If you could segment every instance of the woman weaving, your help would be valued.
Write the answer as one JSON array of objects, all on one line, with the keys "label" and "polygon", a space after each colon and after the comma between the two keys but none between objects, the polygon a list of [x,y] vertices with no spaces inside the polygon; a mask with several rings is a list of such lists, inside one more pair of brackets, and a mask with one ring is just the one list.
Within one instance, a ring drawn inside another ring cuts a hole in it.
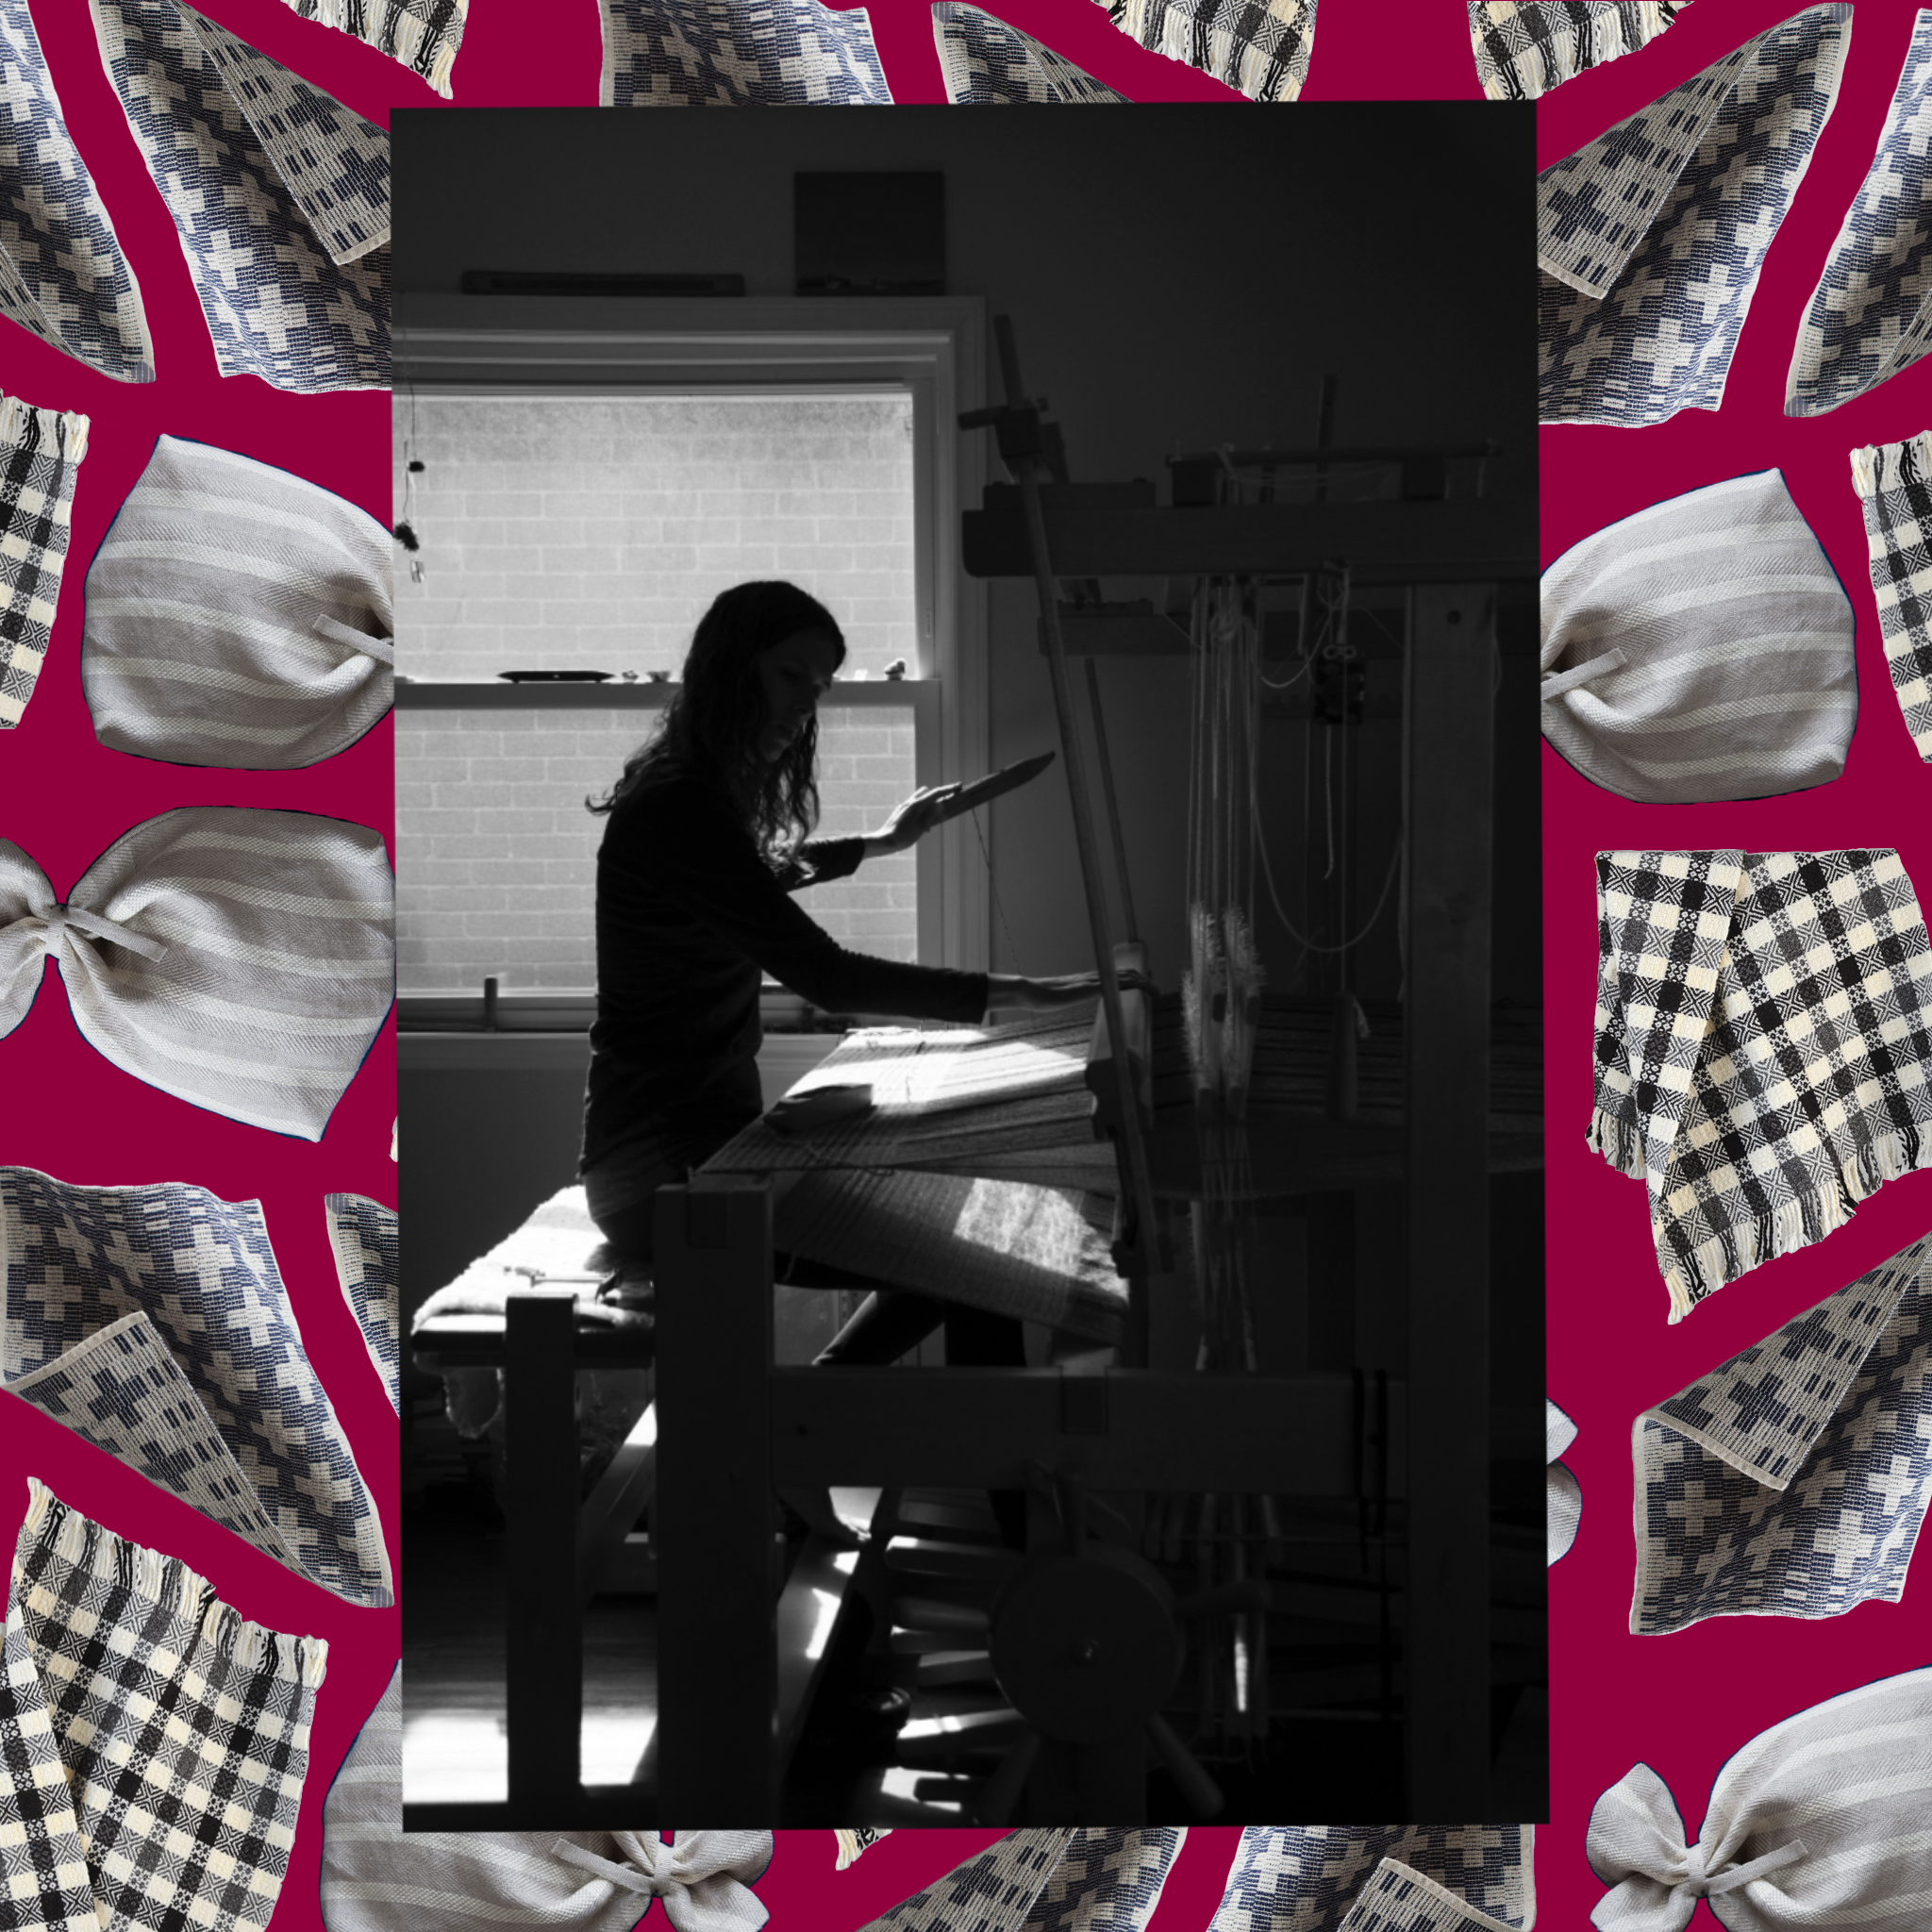
[{"label": "woman weaving", "polygon": [[[598,991],[581,1166],[590,1209],[617,1266],[634,1274],[649,1263],[655,1192],[707,1159],[764,1109],[758,1066],[761,972],[826,1010],[974,1024],[993,1006],[1044,1009],[1091,1002],[1098,988],[1092,974],[1042,980],[916,965],[847,952],[790,898],[797,889],[851,875],[866,858],[911,848],[954,788],[922,789],[870,836],[808,841],[817,815],[815,708],[845,658],[839,625],[819,601],[786,582],[752,582],[724,591],[699,623],[675,692],[657,735],[629,758],[610,793],[589,807],[608,819],[598,858],[596,906]],[[881,1288],[819,1357],[824,1362],[891,1361],[944,1321],[951,1360],[1019,1362],[1019,1324],[913,1293]]]}]

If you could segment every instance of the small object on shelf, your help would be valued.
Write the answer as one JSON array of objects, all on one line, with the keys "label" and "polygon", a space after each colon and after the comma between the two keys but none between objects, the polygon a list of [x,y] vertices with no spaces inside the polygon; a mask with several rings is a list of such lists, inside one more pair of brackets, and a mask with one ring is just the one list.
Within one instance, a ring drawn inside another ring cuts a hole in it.
[{"label": "small object on shelf", "polygon": [[655,684],[664,684],[671,681],[671,675],[668,671],[660,670],[653,670],[646,674],[648,680]]},{"label": "small object on shelf", "polygon": [[514,683],[579,682],[601,682],[610,680],[612,674],[601,671],[575,670],[525,670],[522,671],[508,671],[497,674],[498,679]]},{"label": "small object on shelf", "polygon": [[834,1123],[858,1118],[873,1110],[873,1087],[866,1083],[823,1086],[785,1096],[767,1111],[765,1120],[774,1132],[789,1137],[802,1137]]},{"label": "small object on shelf", "polygon": [[635,684],[639,679],[639,674],[634,670],[627,670],[619,674],[621,681],[629,684]]},{"label": "small object on shelf", "polygon": [[906,677],[908,670],[907,660],[898,658],[887,666],[884,675],[888,680],[902,680]]}]

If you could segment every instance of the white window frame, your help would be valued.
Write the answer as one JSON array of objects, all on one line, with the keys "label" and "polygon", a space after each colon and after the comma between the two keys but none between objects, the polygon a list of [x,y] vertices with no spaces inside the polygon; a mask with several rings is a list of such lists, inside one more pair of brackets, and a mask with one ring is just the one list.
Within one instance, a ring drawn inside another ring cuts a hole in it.
[{"label": "white window frame", "polygon": [[[987,587],[965,576],[959,555],[960,511],[977,503],[989,470],[988,437],[958,429],[958,416],[985,403],[985,307],[979,299],[634,299],[400,295],[393,327],[396,391],[431,394],[792,392],[814,389],[888,389],[911,394],[914,426],[916,675],[902,682],[869,680],[835,686],[827,706],[908,706],[914,710],[916,762],[923,783],[969,778],[986,771],[990,733]],[[968,821],[955,820],[917,847],[920,959],[976,971],[990,965],[990,883],[985,854]],[[529,707],[530,687],[418,682],[397,687],[402,708]],[[660,686],[555,687],[539,697],[542,705],[657,708],[669,695]]]}]

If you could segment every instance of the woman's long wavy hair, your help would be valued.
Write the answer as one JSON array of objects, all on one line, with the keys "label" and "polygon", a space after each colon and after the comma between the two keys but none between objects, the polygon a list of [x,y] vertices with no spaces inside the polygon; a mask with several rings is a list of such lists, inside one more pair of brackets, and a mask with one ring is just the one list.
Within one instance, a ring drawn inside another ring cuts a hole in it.
[{"label": "woman's long wavy hair", "polygon": [[811,718],[776,762],[766,761],[758,749],[767,721],[764,693],[756,662],[759,653],[802,631],[829,636],[842,664],[846,645],[836,621],[819,601],[787,581],[754,581],[722,591],[696,627],[677,689],[654,736],[629,757],[609,794],[585,802],[591,812],[604,815],[638,789],[670,777],[698,773],[713,776],[726,790],[762,852],[774,858],[793,850],[814,828],[820,808],[815,775],[817,723]]}]

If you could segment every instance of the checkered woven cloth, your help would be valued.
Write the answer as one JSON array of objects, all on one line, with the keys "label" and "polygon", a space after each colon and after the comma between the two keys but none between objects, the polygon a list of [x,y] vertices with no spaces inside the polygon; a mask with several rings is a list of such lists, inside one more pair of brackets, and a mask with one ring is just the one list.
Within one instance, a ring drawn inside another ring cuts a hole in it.
[{"label": "checkered woven cloth", "polygon": [[1757,38],[1541,175],[1539,182],[1540,420],[1638,425],[1659,422],[1685,408],[1720,407],[1731,359],[1766,254],[1804,175],[1834,100],[1849,38],[1850,7],[1840,4],[1811,8]]},{"label": "checkered woven cloth", "polygon": [[66,127],[25,0],[0,0],[0,55],[6,65],[0,83],[0,313],[108,375],[130,381],[153,380],[152,347],[138,285],[118,243],[114,229]]},{"label": "checkered woven cloth", "polygon": [[329,1194],[325,1203],[330,1239],[344,1296],[362,1331],[373,1365],[382,1378],[393,1407],[399,1407],[400,1319],[398,1223],[396,1211],[363,1197],[346,1194]]},{"label": "checkered woven cloth", "polygon": [[1001,104],[1107,104],[1125,102],[1129,98],[1104,85],[1038,42],[962,0],[942,0],[933,9],[934,35],[948,100],[955,105]]},{"label": "checkered woven cloth", "polygon": [[1932,344],[1932,12],[1921,11],[1874,158],[1826,259],[1824,273],[1798,331],[1788,377],[1785,413],[1799,417],[1824,414],[1885,382],[1920,358]]},{"label": "checkered woven cloth", "polygon": [[71,528],[72,506],[78,466],[87,450],[89,417],[35,408],[11,397],[0,398],[0,730],[19,725],[48,651]]},{"label": "checkered woven cloth", "polygon": [[0,1686],[0,1927],[35,1932],[260,1932],[268,1924],[288,1868],[307,1769],[315,1693],[325,1674],[325,1642],[279,1634],[243,1619],[180,1561],[126,1541],[80,1515],[29,1478],[30,1504],[15,1552]]},{"label": "checkered woven cloth", "polygon": [[1186,1838],[1186,1828],[1098,1828],[1080,1829],[1072,1835],[1058,1863],[1027,1913],[1023,1932],[1142,1932],[1158,1906],[1172,1864]]},{"label": "checkered woven cloth", "polygon": [[298,16],[349,33],[408,67],[445,99],[453,97],[449,72],[460,47],[470,0],[284,0]]},{"label": "checkered woven cloth", "polygon": [[1385,1859],[1354,1903],[1341,1925],[1341,1932],[1461,1932],[1461,1928],[1499,1928],[1506,1923],[1482,1912],[1424,1875],[1395,1861]]},{"label": "checkered woven cloth", "polygon": [[1478,75],[1488,97],[1494,100],[1532,100],[1585,71],[1641,48],[1671,25],[1690,0],[1468,0],[1471,32]]},{"label": "checkered woven cloth", "polygon": [[1630,1625],[1636,1634],[1662,1634],[1720,1615],[1833,1616],[1866,1601],[1898,1602],[1932,1489],[1932,1236],[1928,1236],[1640,1418],[1635,1428],[1637,1568]]},{"label": "checkered woven cloth", "polygon": [[[1446,1900],[1479,1923],[1526,1928],[1534,1920],[1533,1826],[1513,1825],[1251,1826],[1244,1829],[1220,1906],[1208,1932],[1337,1932],[1345,1924],[1354,1932],[1461,1925],[1464,1919],[1387,1917],[1409,1885],[1414,1899]],[[1393,1867],[1402,1882],[1391,1888],[1381,1882]],[[1358,1922],[1355,1910],[1385,1914]]]},{"label": "checkered woven cloth", "polygon": [[1307,80],[1316,22],[1316,0],[1099,0],[1108,10],[1111,23],[1148,50],[1194,67],[1257,102],[1295,101]]},{"label": "checkered woven cloth", "polygon": [[353,1603],[383,1607],[393,1599],[378,1512],[325,1390],[308,1360],[289,1295],[279,1274],[258,1203],[229,1204],[184,1184],[125,1189],[72,1187],[24,1168],[0,1168],[0,1256],[5,1257],[3,1373],[7,1389],[281,1562]]},{"label": "checkered woven cloth", "polygon": [[891,1833],[892,1827],[868,1828],[837,1828],[834,1833],[837,1845],[837,1871],[845,1871],[871,1846]]},{"label": "checkered woven cloth", "polygon": [[605,106],[719,105],[889,105],[891,98],[864,8],[835,11],[811,0],[601,0],[604,58],[600,100]]},{"label": "checkered woven cloth", "polygon": [[173,0],[92,0],[102,56],[138,143],[176,226],[223,375],[254,375],[282,389],[309,393],[387,386],[390,378],[387,137],[328,96],[281,70],[234,36]]},{"label": "checkered woven cloth", "polygon": [[1932,431],[1905,441],[1858,449],[1852,453],[1854,486],[1860,497],[1870,554],[1870,567],[1889,673],[1907,728],[1922,758],[1932,763]]},{"label": "checkered woven cloth", "polygon": [[1932,948],[1909,877],[1892,850],[1746,855],[1738,851],[1598,855],[1599,957],[1594,1108],[1588,1141],[1622,1173],[1646,1180],[1657,1255],[1670,1293],[1672,1321],[1759,1263],[1826,1237],[1885,1181],[1932,1161]]}]

